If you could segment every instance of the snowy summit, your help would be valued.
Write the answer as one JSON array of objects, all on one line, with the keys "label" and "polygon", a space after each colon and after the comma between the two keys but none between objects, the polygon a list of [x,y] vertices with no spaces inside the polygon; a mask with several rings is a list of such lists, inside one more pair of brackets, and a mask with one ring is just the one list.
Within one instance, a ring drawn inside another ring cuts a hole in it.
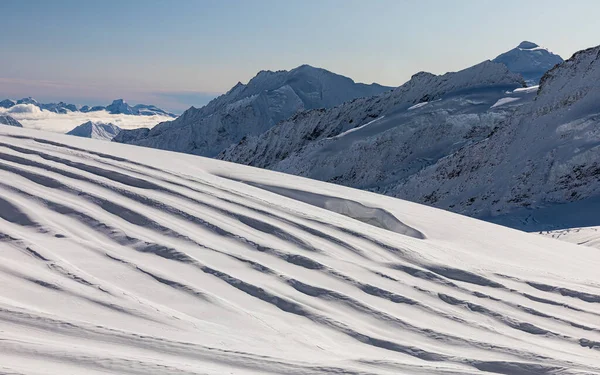
[{"label": "snowy summit", "polygon": [[559,56],[540,46],[532,42],[527,41],[523,41],[515,48],[496,57],[493,61],[505,64],[511,72],[521,74],[529,85],[537,85],[542,76],[549,70],[557,64],[562,63],[563,59]]}]

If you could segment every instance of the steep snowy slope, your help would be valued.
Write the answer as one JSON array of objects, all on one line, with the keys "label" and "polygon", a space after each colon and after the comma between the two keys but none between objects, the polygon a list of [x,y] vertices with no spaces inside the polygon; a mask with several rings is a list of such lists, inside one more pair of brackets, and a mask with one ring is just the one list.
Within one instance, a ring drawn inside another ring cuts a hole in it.
[{"label": "steep snowy slope", "polygon": [[558,204],[565,204],[600,195],[600,108],[597,103],[600,96],[600,46],[577,53],[564,63],[554,68],[543,77],[535,100],[521,107],[506,125],[486,140],[465,148],[427,168],[386,193],[416,201],[425,201],[426,197],[435,197],[429,201],[437,207],[447,208],[473,216],[486,217],[509,213],[519,209],[526,212]]},{"label": "steep snowy slope", "polygon": [[85,123],[78,126],[65,134],[72,135],[81,137],[90,138],[104,140],[110,140],[116,136],[122,129],[117,126],[110,123],[107,124],[103,123],[89,121]]},{"label": "steep snowy slope", "polygon": [[[523,85],[521,77],[508,71],[504,65],[487,61],[459,72],[438,76],[428,73],[417,73],[410,81],[391,92],[373,98],[361,99],[324,111],[312,111],[295,116],[257,137],[249,137],[219,155],[221,159],[272,169],[355,187],[384,190],[428,165],[468,144],[483,139],[496,130],[517,107],[531,98],[536,93],[525,90],[513,91]],[[498,101],[507,97],[513,100],[503,104]]]},{"label": "steep snowy slope", "polygon": [[370,97],[391,89],[377,84],[368,85],[356,83],[350,79],[319,68],[304,65],[289,71],[261,71],[246,85],[239,83],[227,93],[215,99],[205,106],[199,109],[192,107],[174,121],[162,123],[150,130],[123,131],[114,141],[162,149],[208,156],[214,156],[230,145],[238,142],[245,136],[261,134],[279,122],[301,111],[319,108],[328,108],[359,97]]},{"label": "steep snowy slope", "polygon": [[537,85],[543,75],[557,64],[562,63],[563,59],[559,56],[531,42],[523,41],[515,48],[496,57],[493,61],[505,64],[509,70],[517,74],[521,74],[529,85]]},{"label": "steep snowy slope", "polygon": [[0,113],[0,124],[5,125],[19,127],[24,127],[17,120],[10,116],[6,115],[1,115]]},{"label": "steep snowy slope", "polygon": [[600,251],[531,235],[424,206],[358,190],[199,157],[4,126],[0,132],[0,372],[14,374],[334,374],[600,374]]}]

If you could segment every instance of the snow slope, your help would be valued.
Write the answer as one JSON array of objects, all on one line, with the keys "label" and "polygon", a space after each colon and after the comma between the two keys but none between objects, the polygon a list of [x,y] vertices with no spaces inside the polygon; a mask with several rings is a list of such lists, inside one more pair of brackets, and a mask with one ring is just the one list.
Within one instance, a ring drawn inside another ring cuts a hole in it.
[{"label": "snow slope", "polygon": [[199,157],[4,126],[0,134],[0,372],[23,374],[230,374],[546,374],[600,374],[600,251],[528,234],[424,206],[345,187]]},{"label": "snow slope", "polygon": [[590,227],[572,228],[550,231],[540,232],[541,235],[543,235],[580,245],[583,245],[593,247],[600,249],[600,227],[596,226],[597,227]]},{"label": "snow slope", "polygon": [[199,109],[192,107],[175,120],[162,123],[150,130],[144,129],[123,132],[113,140],[118,142],[207,156],[215,156],[229,146],[238,142],[245,137],[263,133],[279,122],[301,111],[335,106],[352,99],[376,95],[391,89],[377,84],[368,85],[355,82],[349,78],[318,68],[307,65],[303,65],[289,71],[261,71],[246,84],[238,83],[228,92]]},{"label": "snow slope", "polygon": [[109,123],[108,124],[104,123],[89,121],[85,123],[78,126],[65,134],[72,135],[82,137],[104,140],[110,140],[116,136],[122,129],[113,124]]},{"label": "snow slope", "polygon": [[74,112],[80,112],[84,113],[102,111],[106,111],[112,114],[120,114],[144,116],[164,116],[174,118],[178,116],[163,110],[153,105],[138,104],[132,107],[122,99],[117,99],[107,106],[95,106],[91,107],[87,105],[80,106],[63,102],[53,103],[40,103],[31,97],[15,100],[7,99],[0,101],[0,108],[9,109],[17,105],[28,104],[38,107],[39,109],[59,114],[68,114]]},{"label": "snow slope", "polygon": [[[503,215],[536,216],[535,211],[600,197],[600,108],[597,103],[600,96],[600,46],[576,53],[568,60],[549,71],[542,79],[535,99],[521,106],[517,110],[499,130],[483,141],[464,148],[417,173],[387,193],[404,199],[423,201],[428,196],[430,204],[469,215],[489,219]],[[540,229],[538,224],[517,227],[525,230],[528,226],[533,230],[570,228],[578,225],[566,219],[562,226]],[[593,222],[584,225],[600,225],[596,214]],[[563,214],[565,209],[558,207]]]}]

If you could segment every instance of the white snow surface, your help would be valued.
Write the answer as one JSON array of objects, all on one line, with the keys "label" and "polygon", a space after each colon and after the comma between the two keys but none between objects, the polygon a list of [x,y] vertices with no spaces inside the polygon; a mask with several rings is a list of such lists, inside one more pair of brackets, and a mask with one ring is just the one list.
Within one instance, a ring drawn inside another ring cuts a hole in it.
[{"label": "white snow surface", "polygon": [[600,227],[596,226],[597,227],[590,227],[572,228],[550,231],[539,232],[540,234],[565,241],[577,244],[582,245],[593,247],[600,249]]},{"label": "white snow surface", "polygon": [[419,103],[412,106],[407,109],[408,111],[420,108],[428,104],[428,102],[421,102],[423,103]]},{"label": "white snow surface", "polygon": [[495,104],[491,106],[491,108],[495,108],[500,106],[509,104],[516,101],[520,100],[522,98],[516,97],[507,97],[503,98],[500,98]]},{"label": "white snow surface", "polygon": [[425,206],[354,189],[205,158],[12,127],[0,128],[0,373],[16,374],[417,374],[600,374],[600,252],[594,249],[536,236]]},{"label": "white snow surface", "polygon": [[544,73],[558,64],[562,63],[563,59],[558,55],[551,52],[545,48],[539,46],[535,43],[524,41],[519,46],[496,57],[493,61],[505,64],[509,70],[515,73],[521,74],[529,85],[537,85]]}]

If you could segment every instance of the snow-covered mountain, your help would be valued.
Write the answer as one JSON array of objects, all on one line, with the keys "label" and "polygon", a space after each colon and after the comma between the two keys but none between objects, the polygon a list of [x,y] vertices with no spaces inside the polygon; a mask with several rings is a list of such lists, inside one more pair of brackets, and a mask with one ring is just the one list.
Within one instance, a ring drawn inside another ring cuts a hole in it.
[{"label": "snow-covered mountain", "polygon": [[85,123],[78,126],[65,134],[76,136],[95,139],[106,140],[112,140],[122,129],[111,123],[102,123],[89,121]]},{"label": "snow-covered mountain", "polygon": [[568,60],[549,71],[542,79],[535,98],[518,109],[505,124],[483,141],[461,149],[457,152],[416,174],[385,193],[417,201],[425,201],[426,197],[436,206],[479,217],[491,217],[517,210],[528,212],[551,205],[573,202],[600,195],[600,109],[598,102],[600,95],[600,46],[576,53]]},{"label": "snow-covered mountain", "polygon": [[372,375],[413,374],[557,374],[600,374],[600,254],[599,250],[524,233],[433,208],[349,188],[200,157],[4,126],[0,134],[0,372],[12,374],[368,374]]},{"label": "snow-covered mountain", "polygon": [[551,231],[541,231],[539,234],[571,243],[593,247],[600,249],[600,226],[593,226],[591,227],[570,228]]},{"label": "snow-covered mountain", "polygon": [[16,101],[10,99],[7,99],[0,101],[0,108],[4,108],[7,109],[13,107],[15,104],[16,106]]},{"label": "snow-covered mountain", "polygon": [[529,85],[537,85],[543,75],[557,64],[563,63],[563,59],[558,55],[551,52],[547,49],[539,46],[533,42],[523,41],[515,48],[496,57],[493,61],[505,64],[511,72],[521,74]]},{"label": "snow-covered mountain", "polygon": [[[238,145],[229,148],[218,156],[222,159],[249,165],[272,169],[362,188],[392,184],[403,174],[409,174],[461,147],[466,143],[487,136],[515,108],[511,105],[491,107],[508,91],[512,92],[525,84],[521,77],[509,71],[504,65],[487,61],[462,71],[438,76],[423,72],[415,74],[408,82],[396,89],[376,97],[354,100],[328,110],[317,110],[301,113],[283,122],[260,136],[244,138]],[[515,98],[528,97],[527,91],[515,93]]]},{"label": "snow-covered mountain", "polygon": [[12,117],[7,115],[4,115],[0,114],[0,124],[5,125],[19,127],[23,127],[21,123]]},{"label": "snow-covered mountain", "polygon": [[178,116],[151,105],[139,104],[132,107],[121,99],[114,100],[109,106],[95,106],[91,107],[86,105],[81,107],[76,105],[63,102],[55,103],[40,103],[35,99],[28,97],[16,101],[9,99],[4,100],[0,102],[0,108],[11,108],[16,105],[23,104],[29,104],[34,105],[41,109],[56,113],[63,114],[74,112],[85,112],[106,111],[112,114],[143,115],[143,116],[162,115],[174,118]]},{"label": "snow-covered mountain", "polygon": [[207,156],[214,156],[231,145],[240,141],[243,137],[261,134],[279,122],[299,112],[319,108],[329,108],[356,98],[373,96],[391,89],[377,84],[367,85],[355,82],[348,78],[306,64],[289,71],[261,71],[246,84],[238,83],[228,92],[199,109],[192,107],[174,121],[162,123],[150,130],[123,131],[113,141]]},{"label": "snow-covered mountain", "polygon": [[260,136],[248,137],[219,155],[221,159],[271,169],[378,192],[494,221],[501,216],[518,214],[519,220],[502,218],[502,224],[533,230],[565,228],[566,223],[546,227],[530,226],[532,210],[600,195],[600,144],[598,99],[600,95],[600,65],[597,47],[579,53],[551,70],[543,77],[539,88],[517,88],[521,82],[503,64],[487,62],[460,72],[439,76],[423,73],[417,74],[406,84],[390,93],[336,107],[326,111],[304,112],[282,123]]}]

